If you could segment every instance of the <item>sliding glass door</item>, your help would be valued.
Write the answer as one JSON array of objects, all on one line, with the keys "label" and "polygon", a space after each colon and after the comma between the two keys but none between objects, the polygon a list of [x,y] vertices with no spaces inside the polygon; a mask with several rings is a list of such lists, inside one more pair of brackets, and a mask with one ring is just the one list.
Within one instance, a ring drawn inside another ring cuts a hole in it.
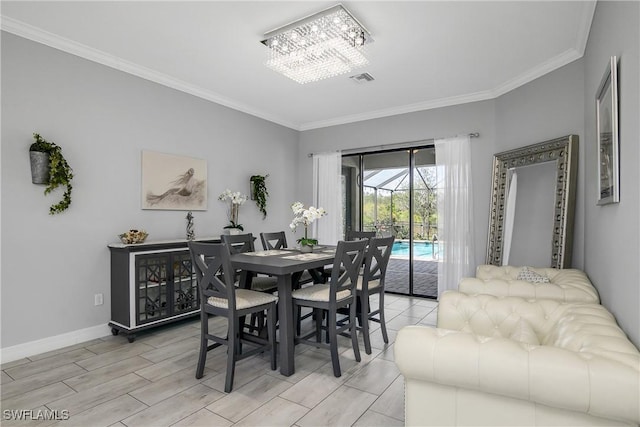
[{"label": "sliding glass door", "polygon": [[422,296],[437,297],[438,262],[437,197],[436,189],[437,185],[435,163],[435,148],[424,148],[413,151],[412,184],[411,190],[413,219],[412,238],[412,283],[413,294]]},{"label": "sliding glass door", "polygon": [[349,230],[375,231],[377,236],[384,237],[393,235],[396,239],[387,271],[386,282],[386,292],[432,297],[437,297],[437,256],[432,247],[435,241],[437,246],[437,219],[435,191],[435,156],[433,147],[418,148],[343,156],[343,170],[344,231]]}]

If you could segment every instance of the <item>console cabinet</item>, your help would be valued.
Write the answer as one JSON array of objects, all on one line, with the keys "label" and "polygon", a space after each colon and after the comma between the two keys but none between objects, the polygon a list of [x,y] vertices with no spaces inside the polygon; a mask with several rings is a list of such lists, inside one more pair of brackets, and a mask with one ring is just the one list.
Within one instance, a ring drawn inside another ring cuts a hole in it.
[{"label": "console cabinet", "polygon": [[[199,314],[200,308],[199,296],[186,239],[135,244],[112,244],[108,246],[111,253],[111,320],[109,324],[113,334],[126,333],[130,343],[134,341],[136,332]],[[220,243],[219,239],[211,238],[209,239],[196,239],[199,241]]]}]

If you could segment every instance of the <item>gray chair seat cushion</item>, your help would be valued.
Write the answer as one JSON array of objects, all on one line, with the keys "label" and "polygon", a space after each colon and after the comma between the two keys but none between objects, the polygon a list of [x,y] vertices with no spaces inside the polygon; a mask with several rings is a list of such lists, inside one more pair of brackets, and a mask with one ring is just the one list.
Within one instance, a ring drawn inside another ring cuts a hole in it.
[{"label": "gray chair seat cushion", "polygon": [[[370,280],[368,283],[368,289],[374,289],[380,286],[380,281],[381,280],[378,279],[374,280]],[[358,281],[356,286],[358,290],[362,290],[363,288],[363,276],[358,276]]]},{"label": "gray chair seat cushion", "polygon": [[[268,293],[261,292],[243,289],[235,289],[236,305],[236,309],[240,310],[246,308],[253,307],[278,301],[278,297]],[[224,298],[208,297],[207,303],[215,307],[224,308],[228,308],[228,300]]]},{"label": "gray chair seat cushion", "polygon": [[[312,301],[321,301],[328,302],[330,294],[330,285],[326,284],[318,284],[306,287],[296,290],[292,292],[292,298],[296,299]],[[336,300],[341,300],[350,297],[351,293],[347,290],[343,290],[336,294]]]}]

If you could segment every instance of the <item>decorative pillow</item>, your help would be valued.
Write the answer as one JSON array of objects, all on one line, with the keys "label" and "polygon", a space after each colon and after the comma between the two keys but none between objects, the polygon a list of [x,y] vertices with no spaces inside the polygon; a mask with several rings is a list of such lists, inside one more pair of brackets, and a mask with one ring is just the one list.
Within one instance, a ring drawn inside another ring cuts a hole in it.
[{"label": "decorative pillow", "polygon": [[516,278],[518,280],[522,280],[527,281],[533,283],[549,283],[550,279],[536,272],[525,266],[520,271]]},{"label": "decorative pillow", "polygon": [[520,319],[517,323],[513,331],[509,337],[509,339],[520,342],[533,345],[539,345],[540,343],[536,334],[529,322],[524,319]]}]

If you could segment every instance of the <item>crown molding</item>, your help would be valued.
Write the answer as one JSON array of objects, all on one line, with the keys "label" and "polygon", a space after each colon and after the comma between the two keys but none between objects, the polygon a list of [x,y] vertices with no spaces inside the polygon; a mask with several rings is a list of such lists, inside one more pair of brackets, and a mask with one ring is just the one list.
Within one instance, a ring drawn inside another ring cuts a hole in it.
[{"label": "crown molding", "polygon": [[492,99],[496,98],[582,57],[585,50],[596,6],[596,1],[584,2],[583,12],[576,36],[576,46],[494,88],[484,91],[384,109],[298,124],[248,106],[216,93],[131,62],[11,18],[1,15],[0,29],[16,35],[118,70],[192,95],[265,120],[299,131],[304,131],[415,112]]},{"label": "crown molding", "polygon": [[580,58],[584,55],[585,50],[596,7],[596,1],[589,1],[584,3],[583,12],[577,34],[575,48],[569,49],[553,58],[492,89],[481,92],[408,105],[379,110],[370,112],[318,121],[303,123],[299,126],[299,130],[303,131],[373,119],[444,107],[485,100],[494,99]]},{"label": "crown molding", "polygon": [[531,69],[526,71],[520,75],[498,86],[492,90],[493,98],[496,98],[513,90],[566,65],[578,59],[582,56],[576,49],[571,48],[566,51]]},{"label": "crown molding", "polygon": [[581,20],[576,37],[576,49],[579,53],[581,57],[584,54],[588,40],[589,35],[595,13],[597,3],[595,0],[593,1],[586,2],[583,11],[582,19]]},{"label": "crown molding", "polygon": [[353,115],[345,116],[319,121],[304,123],[299,127],[301,131],[346,124],[362,121],[416,112],[432,109],[458,105],[490,99],[494,97],[491,91],[484,91],[471,94],[449,97],[431,101],[423,102],[383,109]]},{"label": "crown molding", "polygon": [[65,52],[106,66],[165,86],[221,105],[292,129],[299,130],[296,124],[240,103],[216,93],[165,74],[93,48],[20,21],[3,15],[0,21],[0,28],[4,31]]},{"label": "crown molding", "polygon": [[303,131],[326,127],[346,124],[361,121],[374,119],[444,107],[494,99],[547,74],[580,58],[583,54],[572,48],[504,83],[490,90],[418,103],[346,116],[338,117],[321,121],[303,123],[299,126],[299,130]]}]

